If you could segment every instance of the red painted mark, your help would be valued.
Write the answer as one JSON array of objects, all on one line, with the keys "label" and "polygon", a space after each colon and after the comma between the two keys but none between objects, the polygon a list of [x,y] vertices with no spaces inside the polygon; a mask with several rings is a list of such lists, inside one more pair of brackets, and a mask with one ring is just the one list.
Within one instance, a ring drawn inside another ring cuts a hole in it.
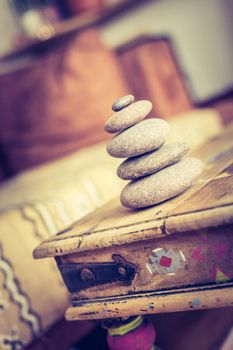
[{"label": "red painted mark", "polygon": [[165,267],[170,267],[172,262],[172,258],[166,256],[162,256],[159,262],[160,266]]},{"label": "red painted mark", "polygon": [[204,259],[206,258],[201,255],[202,247],[198,247],[196,248],[195,248],[191,256],[191,258],[196,260],[199,261],[203,262],[207,261]]}]

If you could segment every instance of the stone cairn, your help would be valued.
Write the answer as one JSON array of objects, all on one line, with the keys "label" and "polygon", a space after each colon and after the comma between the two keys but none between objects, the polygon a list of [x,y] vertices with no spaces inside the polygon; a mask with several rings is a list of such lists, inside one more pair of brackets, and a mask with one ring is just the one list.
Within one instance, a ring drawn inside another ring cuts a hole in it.
[{"label": "stone cairn", "polygon": [[202,171],[203,166],[201,161],[197,159],[188,157],[183,158],[189,148],[188,144],[184,142],[178,142],[166,144],[165,143],[170,127],[166,120],[154,118],[143,120],[150,112],[152,108],[151,102],[146,100],[141,100],[134,103],[134,96],[128,95],[119,99],[113,104],[112,110],[116,113],[105,122],[105,131],[116,135],[107,143],[107,151],[111,156],[121,158],[128,158],[120,164],[117,170],[118,176],[124,180],[131,180],[123,189],[121,193],[120,199],[123,206],[131,208],[142,208],[157,204],[173,197],[181,193],[191,186],[194,180],[199,176]]}]

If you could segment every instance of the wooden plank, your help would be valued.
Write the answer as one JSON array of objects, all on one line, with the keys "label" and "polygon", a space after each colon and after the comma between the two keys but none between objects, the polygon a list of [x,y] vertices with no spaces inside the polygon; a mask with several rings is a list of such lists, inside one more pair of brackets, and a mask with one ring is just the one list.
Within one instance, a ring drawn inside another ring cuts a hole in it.
[{"label": "wooden plank", "polygon": [[231,205],[229,206],[224,206],[220,208],[215,208],[203,211],[202,210],[201,215],[199,211],[196,212],[170,216],[166,220],[164,224],[164,229],[167,234],[183,232],[190,230],[190,228],[193,230],[204,229],[210,227],[218,227],[225,224],[231,224],[233,221],[233,206]]},{"label": "wooden plank", "polygon": [[232,204],[233,196],[233,175],[228,176],[224,176],[219,178],[214,179],[210,181],[194,193],[189,199],[187,207],[185,207],[183,201],[171,212],[169,216],[175,216],[173,215],[192,213],[199,211],[204,211],[208,209],[215,209],[219,208],[223,206],[229,206]]},{"label": "wooden plank", "polygon": [[[67,320],[115,317],[122,317],[128,315],[155,313],[228,306],[232,306],[233,276],[233,229],[233,209],[232,140],[233,128],[213,140],[197,152],[205,163],[205,170],[203,174],[190,189],[173,199],[144,210],[131,210],[122,207],[118,198],[93,212],[56,236],[42,243],[34,252],[34,257],[58,256],[57,261],[67,285],[72,292],[73,307],[67,311]],[[134,269],[127,282],[119,276],[119,265],[114,265],[116,256]],[[89,269],[94,277],[88,282],[82,274],[84,268]]]},{"label": "wooden plank", "polygon": [[[231,223],[233,219],[233,206],[214,210],[213,209],[203,212],[201,218],[199,212],[187,215],[175,216],[165,220],[165,219],[143,221],[122,227],[117,226],[102,230],[96,230],[96,226],[85,231],[84,232],[81,225],[81,230],[77,227],[71,228],[66,231],[66,236],[64,239],[63,234],[59,240],[59,236],[46,240],[39,245],[34,251],[33,255],[35,259],[53,256],[59,256],[79,252],[79,253],[119,245],[148,240],[153,238],[157,238],[180,231],[204,228],[211,224],[220,226],[226,223]],[[97,215],[96,220],[99,219]],[[112,202],[114,205],[115,201]]]},{"label": "wooden plank", "polygon": [[137,271],[130,285],[124,285],[121,280],[111,281],[107,281],[101,284],[96,283],[90,285],[82,290],[73,291],[72,296],[72,300],[85,300],[106,297],[142,293],[146,291],[163,290],[167,288],[177,288],[192,285],[196,285],[233,280],[233,236],[232,234],[233,226],[227,225],[219,228],[215,227],[197,231],[181,233],[164,237],[141,241],[123,245],[113,245],[107,249],[93,250],[76,254],[68,254],[62,257],[59,263],[64,265],[77,264],[86,267],[95,268],[96,264],[104,264],[114,262],[114,256],[120,257],[134,266]]},{"label": "wooden plank", "polygon": [[188,288],[186,289],[172,290],[165,292],[156,292],[138,296],[138,300],[133,297],[117,297],[100,300],[90,300],[84,303],[82,301],[77,302],[77,306],[68,308],[65,316],[67,320],[99,319],[113,317],[122,317],[130,315],[143,315],[169,312],[194,310],[210,308],[227,307],[233,305],[232,294],[233,296],[233,287],[231,282],[229,284]]},{"label": "wooden plank", "polygon": [[197,229],[207,227],[207,223],[211,226],[217,226],[232,222],[233,212],[233,175],[231,175],[233,152],[233,127],[230,125],[229,129],[224,131],[222,135],[211,140],[194,154],[205,162],[205,168],[203,173],[198,180],[192,187],[182,194],[168,201],[146,209],[140,210],[133,210],[127,209],[121,206],[118,198],[93,212],[77,222],[69,228],[56,236],[42,243],[34,252],[34,257],[39,258],[49,256],[54,256],[105,248],[114,245],[126,244],[158,237],[157,238],[180,231]]}]

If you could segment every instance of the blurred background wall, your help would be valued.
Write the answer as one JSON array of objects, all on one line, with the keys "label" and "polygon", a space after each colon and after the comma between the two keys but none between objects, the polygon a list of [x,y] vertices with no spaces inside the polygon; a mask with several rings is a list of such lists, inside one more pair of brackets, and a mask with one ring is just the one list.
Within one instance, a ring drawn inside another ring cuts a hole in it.
[{"label": "blurred background wall", "polygon": [[18,27],[13,14],[12,9],[8,0],[1,0],[0,3],[0,55],[2,55],[12,49],[13,42],[19,28]]},{"label": "blurred background wall", "polygon": [[181,0],[161,0],[157,1],[153,1],[139,8],[116,19],[101,28],[104,41],[110,46],[113,47],[141,33],[152,33],[156,35],[165,35],[171,38],[175,48],[175,52],[182,68],[187,78],[186,82],[191,89],[193,97],[195,101],[202,101],[225,91],[233,87],[233,46],[232,42],[233,34],[232,18],[233,12],[233,2],[229,0],[197,0],[193,1]]},{"label": "blurred background wall", "polygon": [[[194,101],[200,102],[226,92],[233,88],[233,47],[232,43],[233,31],[232,17],[233,15],[233,2],[230,0],[198,0],[194,1],[180,0],[157,0],[145,2],[139,6],[100,25],[101,34],[104,42],[108,47],[113,48],[143,33],[150,33],[157,36],[168,36],[172,41],[175,49],[175,53],[180,63],[183,72],[186,77],[186,83],[191,92]],[[2,0],[0,4],[0,55],[10,50],[15,41],[16,34],[19,27],[12,12],[8,0]]]}]

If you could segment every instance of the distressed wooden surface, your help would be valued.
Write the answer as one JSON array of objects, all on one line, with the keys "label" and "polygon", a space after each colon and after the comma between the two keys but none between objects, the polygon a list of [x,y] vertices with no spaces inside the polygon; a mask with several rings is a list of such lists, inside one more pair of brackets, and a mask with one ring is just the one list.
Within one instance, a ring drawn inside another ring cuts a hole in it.
[{"label": "distressed wooden surface", "polygon": [[233,288],[232,283],[219,286],[208,286],[188,288],[186,289],[172,290],[165,292],[160,292],[148,293],[137,297],[108,298],[110,299],[91,300],[85,303],[81,301],[76,303],[76,307],[69,307],[65,315],[67,320],[96,319],[115,317],[122,317],[130,315],[137,315],[161,313],[188,310],[196,310],[200,309],[224,307],[233,305]]},{"label": "distressed wooden surface", "polygon": [[112,281],[108,279],[98,284],[96,277],[93,282],[80,289],[80,283],[72,292],[73,307],[68,310],[66,315],[67,319],[91,319],[155,313],[228,306],[233,305],[233,180],[233,127],[229,127],[221,136],[216,137],[200,149],[196,150],[195,155],[203,160],[205,167],[202,175],[190,189],[173,199],[147,209],[133,211],[122,207],[117,199],[98,209],[61,232],[56,236],[45,241],[34,251],[34,258],[53,256],[59,257],[59,264],[66,265],[77,264],[83,268],[113,262],[114,254],[119,256],[135,267],[136,273],[129,285],[124,285],[122,281],[118,278]]},{"label": "distressed wooden surface", "polygon": [[203,160],[205,166],[204,171],[194,185],[188,190],[182,194],[170,200],[149,208],[141,210],[132,210],[124,208],[121,206],[118,198],[93,212],[59,234],[55,237],[43,242],[34,252],[34,258],[40,258],[93,250],[109,247],[113,245],[120,245],[160,237],[177,232],[194,230],[212,226],[216,226],[233,223],[233,126],[230,126],[222,135],[215,138],[195,152],[194,155]]},{"label": "distressed wooden surface", "polygon": [[[107,249],[101,250],[94,252],[83,252],[79,254],[69,254],[62,257],[62,264],[78,263],[85,266],[108,262],[112,261],[114,254],[122,257],[136,267],[136,274],[131,285],[125,285],[119,281],[92,286],[86,289],[72,293],[72,297],[73,301],[106,297],[135,295],[140,292],[159,290],[164,290],[168,288],[180,288],[186,286],[228,281],[233,280],[233,225],[227,225],[216,228],[211,228],[197,231],[181,233],[169,236],[147,240],[143,242],[135,242],[130,244],[119,246],[113,246]],[[155,258],[155,261],[151,263],[151,258]],[[162,256],[164,261],[160,260]]]}]

